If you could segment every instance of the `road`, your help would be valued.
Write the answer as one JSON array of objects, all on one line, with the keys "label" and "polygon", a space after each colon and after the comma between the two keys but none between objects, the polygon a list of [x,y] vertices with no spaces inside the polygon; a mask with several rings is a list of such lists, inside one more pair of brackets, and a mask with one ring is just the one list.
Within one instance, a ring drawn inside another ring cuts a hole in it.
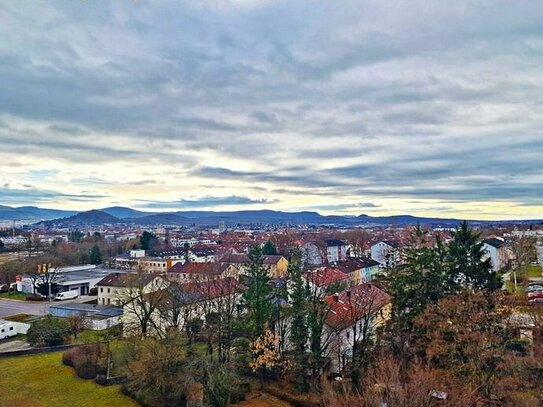
[{"label": "road", "polygon": [[0,299],[0,318],[13,315],[22,313],[26,314],[37,315],[46,315],[48,307],[48,302],[42,302],[20,301],[16,300]]},{"label": "road", "polygon": [[[21,313],[35,315],[44,315],[47,313],[49,305],[47,302],[38,302],[14,300],[0,298],[0,318]],[[81,303],[96,300],[97,296],[80,296],[74,300],[59,302],[52,302],[55,304],[60,304]]]}]

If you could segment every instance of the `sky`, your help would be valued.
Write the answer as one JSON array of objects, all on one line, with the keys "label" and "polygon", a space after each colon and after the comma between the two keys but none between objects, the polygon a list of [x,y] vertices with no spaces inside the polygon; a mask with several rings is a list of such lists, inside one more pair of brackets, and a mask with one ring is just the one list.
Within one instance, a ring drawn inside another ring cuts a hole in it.
[{"label": "sky", "polygon": [[374,215],[403,214],[480,219],[543,218],[543,1],[399,0],[295,0],[0,0],[0,204],[83,210],[119,205],[150,211],[269,209],[292,211],[315,210],[323,214]]}]

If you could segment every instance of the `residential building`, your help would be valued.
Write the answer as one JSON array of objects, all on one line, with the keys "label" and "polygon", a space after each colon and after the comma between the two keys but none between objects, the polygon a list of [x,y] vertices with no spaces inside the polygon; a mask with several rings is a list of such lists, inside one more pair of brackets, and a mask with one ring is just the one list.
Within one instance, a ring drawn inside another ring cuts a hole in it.
[{"label": "residential building", "polygon": [[[165,332],[168,327],[175,326],[182,330],[188,321],[199,318],[205,321],[205,316],[211,312],[218,312],[224,317],[236,315],[241,311],[239,307],[241,294],[245,287],[234,278],[228,277],[222,279],[200,282],[192,282],[181,284],[172,284],[167,288],[144,295],[144,300],[155,303],[152,307],[148,305],[148,309],[155,308],[152,315],[147,334],[155,335]],[[123,308],[124,312],[123,320],[128,333],[141,333],[141,324],[138,320],[137,311],[139,306],[132,303],[126,303]]]},{"label": "residential building", "polygon": [[[270,277],[275,278],[279,278],[284,277],[287,273],[289,261],[284,256],[280,255],[267,255],[263,257],[263,266],[267,268]],[[248,258],[246,254],[227,254],[220,259],[220,262],[230,265],[237,269],[237,275],[247,275],[248,273],[247,268]]]},{"label": "residential building", "polygon": [[337,263],[336,267],[341,271],[349,276],[352,284],[357,285],[363,283],[371,282],[374,276],[379,273],[380,263],[370,258],[356,258]]},{"label": "residential building", "polygon": [[322,241],[306,242],[302,247],[302,260],[306,265],[311,266],[330,264],[347,260],[347,256],[349,245],[343,241],[338,239],[326,239]]},{"label": "residential building", "polygon": [[144,273],[122,273],[116,272],[108,275],[96,284],[98,291],[98,298],[97,303],[100,305],[105,305],[122,306],[136,291],[145,293],[150,292],[167,287],[167,281],[162,277],[156,274]]},{"label": "residential building", "polygon": [[167,275],[168,280],[180,283],[197,282],[206,281],[229,277],[238,277],[238,270],[227,263],[221,262],[211,262],[207,263],[197,262],[191,262],[187,263],[177,263],[168,270]]},{"label": "residential building", "polygon": [[[334,294],[325,296],[323,290],[315,294],[324,296],[323,300],[328,308],[325,316],[322,334],[321,343],[326,345],[326,349],[323,355],[323,372],[327,372],[333,377],[342,375],[352,361],[354,342],[370,338],[379,335],[386,322],[390,317],[391,297],[379,288],[372,284],[359,284]],[[280,332],[284,339],[283,343],[278,345],[286,349],[291,348],[290,337],[290,316],[274,320],[274,328],[276,332]],[[328,271],[331,275],[340,271]]]},{"label": "residential building", "polygon": [[493,271],[497,271],[501,270],[509,265],[510,258],[507,247],[503,239],[497,238],[489,238],[484,240],[483,241],[483,248],[485,252],[487,257],[491,259],[492,269]]},{"label": "residential building", "polygon": [[317,293],[319,294],[324,293],[329,286],[335,283],[341,283],[346,286],[350,281],[350,276],[333,266],[325,266],[303,274],[303,278],[308,282],[311,292]]},{"label": "residential building", "polygon": [[397,265],[401,262],[401,258],[400,247],[398,243],[393,241],[383,240],[378,242],[371,246],[371,259],[372,259],[380,263],[382,267],[388,268],[393,267]]},{"label": "residential building", "polygon": [[333,375],[340,375],[348,366],[352,360],[354,342],[366,339],[377,334],[377,329],[382,328],[390,316],[390,296],[373,284],[360,284],[334,295],[330,295],[325,298],[330,310],[326,315],[323,335],[329,343],[327,354],[330,360],[329,372]]}]

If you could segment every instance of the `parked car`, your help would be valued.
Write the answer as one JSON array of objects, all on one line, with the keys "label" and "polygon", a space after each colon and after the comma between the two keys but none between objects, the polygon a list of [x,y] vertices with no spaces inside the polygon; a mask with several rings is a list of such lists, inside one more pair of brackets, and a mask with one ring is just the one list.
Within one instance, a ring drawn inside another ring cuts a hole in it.
[{"label": "parked car", "polygon": [[529,285],[526,289],[525,291],[528,293],[537,292],[543,291],[543,285],[539,285],[539,284],[537,285]]},{"label": "parked car", "polygon": [[528,294],[528,302],[532,303],[536,303],[543,302],[543,292],[534,292]]}]

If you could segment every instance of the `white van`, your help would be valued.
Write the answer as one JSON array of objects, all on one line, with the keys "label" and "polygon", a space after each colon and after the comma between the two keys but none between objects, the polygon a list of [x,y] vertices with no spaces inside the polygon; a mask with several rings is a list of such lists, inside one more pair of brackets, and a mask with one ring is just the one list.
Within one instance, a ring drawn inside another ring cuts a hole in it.
[{"label": "white van", "polygon": [[55,296],[55,301],[60,301],[64,300],[73,299],[77,298],[79,295],[79,290],[72,290],[68,291],[60,292]]}]

